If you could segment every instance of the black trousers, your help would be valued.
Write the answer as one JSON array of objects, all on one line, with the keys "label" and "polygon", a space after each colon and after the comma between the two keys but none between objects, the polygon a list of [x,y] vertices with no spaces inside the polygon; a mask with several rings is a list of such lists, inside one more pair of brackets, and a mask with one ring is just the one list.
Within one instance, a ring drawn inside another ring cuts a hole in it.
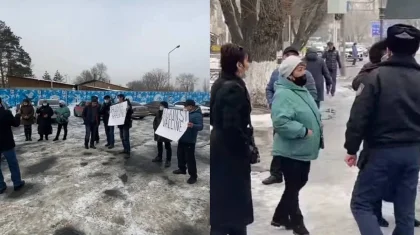
[{"label": "black trousers", "polygon": [[56,138],[58,139],[60,135],[61,131],[62,128],[64,130],[64,134],[63,138],[67,138],[67,131],[68,123],[61,123],[63,124],[58,124],[58,130],[57,128]]},{"label": "black trousers", "polygon": [[[278,157],[273,157],[270,167],[270,175],[278,179],[282,179],[283,175],[281,169],[281,163]],[[275,133],[275,132],[273,129],[273,137]]]},{"label": "black trousers", "polygon": [[95,141],[99,142],[100,138],[99,137],[99,124],[97,128],[96,127]]},{"label": "black trousers", "polygon": [[238,228],[217,227],[213,227],[212,225],[210,235],[247,235],[247,231],[246,227]]},{"label": "black trousers", "polygon": [[27,138],[31,138],[32,132],[32,125],[24,125],[24,129],[25,137]]},{"label": "black trousers", "polygon": [[98,129],[98,125],[96,124],[86,124],[85,126],[86,130],[85,139],[85,145],[88,145],[90,141],[90,145],[93,146],[96,139],[96,134]]},{"label": "black trousers", "polygon": [[301,161],[283,157],[279,156],[274,157],[279,158],[281,163],[281,169],[284,175],[285,189],[280,201],[276,209],[273,217],[273,221],[279,223],[283,224],[290,219],[293,226],[298,225],[303,222],[303,217],[299,205],[299,194],[300,190],[304,187],[308,180],[308,176],[310,171],[310,161]]},{"label": "black trousers", "polygon": [[381,200],[377,201],[377,202],[373,204],[373,211],[378,220],[382,218],[382,200]]},{"label": "black trousers", "polygon": [[197,171],[195,155],[195,143],[183,143],[179,142],[178,145],[177,151],[178,167],[180,170],[185,171],[188,169],[188,172],[191,177],[193,177],[197,178]]},{"label": "black trousers", "polygon": [[357,60],[358,59],[354,58],[352,64],[352,65],[356,65]]},{"label": "black trousers", "polygon": [[157,144],[158,153],[158,157],[161,158],[163,157],[163,145],[165,145],[166,155],[166,159],[167,161],[171,161],[172,153],[171,142],[164,142],[158,141]]}]

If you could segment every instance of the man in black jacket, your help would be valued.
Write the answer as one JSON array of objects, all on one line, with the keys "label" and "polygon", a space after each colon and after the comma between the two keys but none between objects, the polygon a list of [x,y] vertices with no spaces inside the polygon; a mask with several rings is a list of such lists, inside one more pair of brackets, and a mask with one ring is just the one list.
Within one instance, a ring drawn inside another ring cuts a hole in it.
[{"label": "man in black jacket", "polygon": [[345,160],[348,166],[355,166],[357,161],[357,153],[362,141],[365,141],[367,146],[366,153],[367,158],[364,167],[359,172],[354,188],[351,201],[351,209],[359,228],[361,235],[382,235],[378,222],[373,210],[374,204],[385,197],[387,192],[395,192],[393,198],[396,223],[394,234],[414,235],[414,212],[420,166],[420,104],[418,93],[420,89],[420,66],[413,57],[420,47],[420,30],[408,25],[398,24],[387,29],[386,45],[391,54],[389,59],[378,64],[378,68],[373,70],[364,78],[364,82],[359,85],[347,125],[345,146],[347,153]]},{"label": "man in black jacket", "polygon": [[332,42],[328,42],[327,45],[327,49],[324,53],[322,57],[325,61],[330,74],[332,79],[332,84],[331,89],[330,91],[332,96],[334,96],[336,88],[337,76],[338,68],[340,68],[341,70],[342,64],[340,60],[340,55],[339,53]]},{"label": "man in black jacket", "polygon": [[[83,108],[82,116],[84,121],[85,129],[86,127],[85,141],[84,145],[86,149],[93,148],[91,149],[96,149],[95,145],[96,135],[99,123],[100,115],[100,109],[98,104],[98,100],[95,98],[93,98],[90,104],[86,105],[84,109]],[[89,145],[90,142],[90,147]]]},{"label": "man in black jacket", "polygon": [[[3,108],[1,97],[0,100],[0,151],[0,155],[4,155],[8,163],[9,168],[11,172],[11,178],[14,186],[14,190],[17,191],[21,189],[25,185],[25,181],[22,180],[18,161],[16,155],[14,138],[13,134],[12,127],[19,127],[20,123],[21,116],[19,112],[14,117],[10,110],[6,110],[4,106]],[[0,167],[0,195],[6,191],[7,187],[6,183],[4,181],[4,177]]]},{"label": "man in black jacket", "polygon": [[106,136],[107,140],[107,144],[104,146],[109,148],[107,149],[111,149],[114,148],[115,141],[114,136],[114,126],[108,126],[109,119],[110,113],[109,115],[111,105],[112,105],[111,99],[109,95],[105,95],[104,98],[104,103],[101,107],[101,114],[103,118],[103,120]]},{"label": "man in black jacket", "polygon": [[130,102],[127,98],[126,100],[124,94],[120,94],[117,96],[119,103],[123,102],[127,102],[127,111],[125,119],[124,124],[118,126],[120,134],[120,136],[124,149],[121,153],[126,155],[125,159],[130,157],[131,148],[130,143],[130,137],[129,133],[130,129],[132,126],[132,121],[131,117],[133,113],[132,107]]}]

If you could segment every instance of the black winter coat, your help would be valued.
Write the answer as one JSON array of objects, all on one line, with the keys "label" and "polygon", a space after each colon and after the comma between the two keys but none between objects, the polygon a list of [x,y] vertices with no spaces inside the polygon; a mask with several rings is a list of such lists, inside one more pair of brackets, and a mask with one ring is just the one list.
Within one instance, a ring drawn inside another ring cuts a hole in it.
[{"label": "black winter coat", "polygon": [[51,118],[54,114],[54,113],[51,107],[50,107],[48,103],[47,106],[42,106],[38,108],[37,108],[36,112],[38,116],[37,115],[38,130],[38,134],[43,135],[48,135],[52,134],[52,118]]},{"label": "black winter coat", "polygon": [[127,111],[124,123],[123,125],[119,125],[118,128],[131,128],[132,126],[132,117],[133,111],[131,103],[129,100],[125,100],[127,103]]},{"label": "black winter coat", "polygon": [[9,110],[4,109],[4,107],[0,107],[0,153],[1,153],[5,151],[13,149],[15,146],[14,138],[12,128],[10,127],[17,127],[21,124],[20,123],[21,116],[18,114],[14,117],[10,110]]},{"label": "black winter coat", "polygon": [[340,69],[342,66],[342,64],[341,64],[339,52],[337,51],[335,47],[333,47],[333,49],[325,51],[322,57],[325,61],[328,69],[330,70],[328,71],[337,71],[337,65]]},{"label": "black winter coat", "polygon": [[252,223],[254,219],[253,214],[253,207],[251,189],[251,168],[250,163],[251,159],[249,145],[248,125],[250,124],[250,120],[251,106],[249,96],[244,81],[240,78],[222,73],[212,86],[211,92],[210,107],[211,111],[210,122],[213,128],[210,139],[210,222],[211,226],[219,226],[242,227]]},{"label": "black winter coat", "polygon": [[[160,124],[162,119],[163,111],[161,110],[159,110],[155,117],[153,121],[153,127],[155,133]],[[164,137],[160,136],[156,134],[154,134],[154,140],[158,142],[170,142],[172,141]]]},{"label": "black winter coat", "polygon": [[108,125],[110,115],[109,113],[111,105],[111,103],[105,103],[101,106],[100,111],[101,116],[102,114],[104,125]]},{"label": "black winter coat", "polygon": [[314,79],[317,91],[317,101],[324,101],[324,83],[328,86],[332,84],[332,79],[327,67],[326,64],[323,59],[318,56],[317,52],[311,49],[308,49],[308,51],[305,57],[306,65],[306,70],[310,72],[312,75]]},{"label": "black winter coat", "polygon": [[99,125],[100,121],[100,108],[99,104],[98,106],[87,105],[83,110],[82,115],[82,117],[84,121],[84,125]]}]

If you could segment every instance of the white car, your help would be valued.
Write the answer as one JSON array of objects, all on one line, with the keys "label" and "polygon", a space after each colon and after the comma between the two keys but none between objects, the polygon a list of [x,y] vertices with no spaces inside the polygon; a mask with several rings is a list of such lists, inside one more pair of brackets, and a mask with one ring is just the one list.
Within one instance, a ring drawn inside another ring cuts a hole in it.
[{"label": "white car", "polygon": [[[203,116],[209,116],[210,114],[210,112],[209,101],[205,101],[203,105],[198,103],[196,103],[196,106],[200,107],[200,108],[202,112]],[[179,109],[183,109],[184,107],[185,102],[181,101],[179,101],[172,104],[176,107],[175,108]]]},{"label": "white car", "polygon": [[[346,50],[346,59],[347,61],[351,61],[353,60],[352,47],[346,47],[345,52]],[[359,61],[363,61],[364,58],[363,53],[362,51],[358,50],[358,59]]]}]

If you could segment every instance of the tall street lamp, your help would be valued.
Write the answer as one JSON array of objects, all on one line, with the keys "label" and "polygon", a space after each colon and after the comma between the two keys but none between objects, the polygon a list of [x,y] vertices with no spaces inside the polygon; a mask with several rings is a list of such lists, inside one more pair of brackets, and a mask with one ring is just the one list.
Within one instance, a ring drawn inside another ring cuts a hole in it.
[{"label": "tall street lamp", "polygon": [[168,53],[168,76],[170,79],[170,54],[175,50],[181,47],[179,46],[181,45],[178,45],[170,51]]},{"label": "tall street lamp", "polygon": [[380,29],[380,37],[381,41],[383,39],[384,31],[384,25],[385,11],[388,1],[389,0],[380,0],[379,3],[379,13]]}]

